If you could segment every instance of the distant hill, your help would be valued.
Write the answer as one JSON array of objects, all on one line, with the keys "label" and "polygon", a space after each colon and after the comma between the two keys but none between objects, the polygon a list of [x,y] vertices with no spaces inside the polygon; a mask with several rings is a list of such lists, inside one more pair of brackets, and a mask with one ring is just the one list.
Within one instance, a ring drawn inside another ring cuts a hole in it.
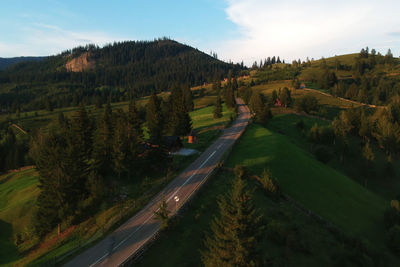
[{"label": "distant hill", "polygon": [[54,56],[50,56],[41,61],[32,62],[24,62],[16,64],[0,73],[0,108],[14,111],[18,109],[29,110],[57,107],[75,106],[82,102],[88,104],[105,103],[110,96],[113,102],[127,100],[132,97],[144,96],[156,92],[167,91],[176,86],[192,86],[214,81],[216,78],[220,79],[227,76],[229,69],[238,72],[244,68],[238,64],[234,65],[219,60],[192,47],[165,38],[153,41],[128,41],[111,44],[100,48],[93,45],[75,48]]},{"label": "distant hill", "polygon": [[1,58],[0,56],[0,70],[3,70],[15,64],[23,62],[36,61],[41,61],[45,59],[47,57],[19,57],[5,58]]}]

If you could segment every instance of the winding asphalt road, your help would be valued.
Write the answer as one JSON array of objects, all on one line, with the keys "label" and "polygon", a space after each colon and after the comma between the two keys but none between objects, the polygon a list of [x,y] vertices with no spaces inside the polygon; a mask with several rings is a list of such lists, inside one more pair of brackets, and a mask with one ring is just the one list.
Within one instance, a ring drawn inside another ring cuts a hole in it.
[{"label": "winding asphalt road", "polygon": [[[160,223],[154,218],[154,213],[158,208],[164,195],[168,208],[173,213],[194,193],[205,182],[217,165],[223,156],[244,131],[250,117],[250,112],[241,99],[236,99],[239,107],[239,116],[229,128],[225,129],[222,135],[188,167],[178,176],[172,181],[158,194],[139,212],[116,230],[94,246],[77,256],[65,265],[69,267],[84,266],[119,266],[126,263],[150,240],[156,235],[160,228]],[[176,196],[180,199],[176,204],[175,200]]]}]

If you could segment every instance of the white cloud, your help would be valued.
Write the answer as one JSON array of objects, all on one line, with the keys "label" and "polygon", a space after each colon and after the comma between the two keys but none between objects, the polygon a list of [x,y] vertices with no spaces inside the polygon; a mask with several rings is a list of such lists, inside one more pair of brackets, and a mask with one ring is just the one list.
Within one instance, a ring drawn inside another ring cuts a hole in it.
[{"label": "white cloud", "polygon": [[244,60],[248,64],[268,56],[278,55],[288,60],[310,57],[319,58],[323,56],[331,56],[338,54],[356,52],[366,45],[384,53],[391,46],[393,53],[400,52],[399,42],[400,17],[396,14],[400,8],[400,2],[396,0],[338,0],[334,1],[300,0],[227,0],[228,6],[225,11],[229,20],[236,24],[239,32],[238,38],[224,42],[219,49],[223,58],[238,61]]},{"label": "white cloud", "polygon": [[102,45],[116,41],[126,40],[120,37],[112,36],[106,33],[97,31],[92,32],[78,31],[72,31],[63,29],[57,26],[39,23],[35,23],[33,24],[22,28],[20,33],[23,37],[23,41],[19,42],[0,42],[0,57],[24,56],[53,55],[80,45],[93,44]]}]

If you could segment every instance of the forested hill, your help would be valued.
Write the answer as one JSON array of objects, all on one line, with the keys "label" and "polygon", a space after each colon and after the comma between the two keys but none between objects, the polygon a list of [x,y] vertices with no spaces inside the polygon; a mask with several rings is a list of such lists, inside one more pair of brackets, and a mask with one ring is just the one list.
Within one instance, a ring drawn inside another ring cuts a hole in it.
[{"label": "forested hill", "polygon": [[189,86],[198,85],[225,77],[230,69],[238,73],[243,67],[239,65],[228,64],[189,46],[167,39],[160,39],[153,41],[130,41],[111,44],[100,48],[93,45],[75,48],[55,56],[51,56],[40,62],[26,62],[15,65],[0,73],[0,107],[10,112],[77,105],[81,102],[92,104],[103,102],[111,96],[112,101],[118,101],[127,100],[132,97],[148,95],[153,92],[167,91],[176,86]]},{"label": "forested hill", "polygon": [[22,62],[36,61],[40,61],[44,59],[46,57],[14,57],[10,58],[0,58],[0,70],[2,70],[15,64]]}]

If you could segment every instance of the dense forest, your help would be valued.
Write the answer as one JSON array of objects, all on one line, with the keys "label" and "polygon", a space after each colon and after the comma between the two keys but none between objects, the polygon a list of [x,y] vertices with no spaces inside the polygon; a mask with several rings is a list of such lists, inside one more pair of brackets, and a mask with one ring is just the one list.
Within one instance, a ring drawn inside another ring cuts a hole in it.
[{"label": "dense forest", "polygon": [[[81,103],[86,104],[104,104],[111,94],[111,102],[126,101],[139,96],[149,95],[154,92],[167,91],[179,84],[189,86],[198,85],[226,77],[228,71],[232,70],[236,73],[243,69],[243,65],[226,63],[189,46],[165,38],[153,41],[129,41],[110,44],[101,48],[93,45],[89,45],[72,49],[55,56],[51,56],[39,62],[22,62],[0,72],[0,107],[3,112],[13,112],[42,109],[52,109],[58,107],[76,106]],[[79,71],[72,71],[66,67],[67,63],[81,57],[87,64]]]},{"label": "dense forest", "polygon": [[[76,223],[80,222],[98,209],[98,204],[117,195],[119,185],[124,181],[130,183],[141,180],[153,173],[165,174],[166,170],[170,170],[171,158],[167,156],[168,149],[167,136],[173,135],[182,136],[189,134],[192,128],[192,123],[189,113],[193,108],[193,102],[189,88],[174,88],[168,101],[164,101],[155,94],[151,95],[144,115],[137,109],[135,103],[131,102],[127,113],[120,109],[112,110],[109,101],[102,115],[96,118],[87,111],[81,104],[77,113],[71,118],[67,118],[60,114],[48,131],[38,131],[32,139],[30,145],[29,152],[40,175],[40,184],[41,192],[38,199],[38,211],[34,220],[35,230],[38,235],[42,236],[51,231],[57,225],[66,220]],[[149,137],[145,137],[142,126],[146,126]]]}]

